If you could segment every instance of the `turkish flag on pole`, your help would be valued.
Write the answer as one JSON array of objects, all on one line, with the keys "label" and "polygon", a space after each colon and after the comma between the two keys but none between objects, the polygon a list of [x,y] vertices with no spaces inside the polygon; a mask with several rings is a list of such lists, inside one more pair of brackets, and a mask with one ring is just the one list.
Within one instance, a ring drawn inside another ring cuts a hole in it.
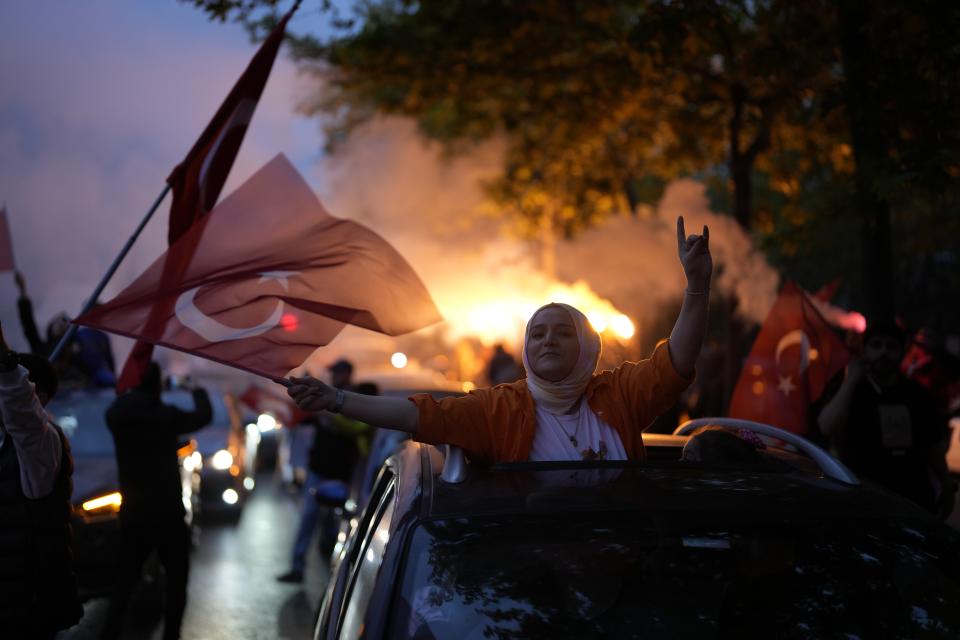
[{"label": "turkish flag on pole", "polygon": [[[347,323],[395,336],[433,324],[442,319],[427,290],[411,267],[384,239],[364,226],[330,216],[285,156],[280,154],[178,239],[163,256],[115,298],[77,319],[77,323],[190,353],[274,379],[300,365],[316,348],[329,343]],[[180,280],[164,282],[164,264],[183,260],[192,257]],[[158,309],[165,311],[159,322],[150,322]]]},{"label": "turkish flag on pole", "polygon": [[847,364],[850,355],[845,345],[819,313],[803,291],[794,283],[786,282],[767,317],[744,365],[733,394],[728,416],[767,423],[804,436],[807,432],[807,412],[809,405],[819,397],[828,381]]},{"label": "turkish flag on pole", "polygon": [[[181,163],[174,168],[167,180],[173,192],[168,231],[168,244],[172,246],[202,216],[213,209],[231,169],[270,73],[284,36],[286,24],[299,5],[298,0],[267,37],[206,128]],[[153,355],[153,344],[138,341],[126,361],[117,384],[118,394],[137,385]],[[175,282],[181,279],[183,270],[190,261],[191,251],[185,250],[179,254],[179,260],[166,265],[162,282]],[[166,315],[158,308],[158,319]]]},{"label": "turkish flag on pole", "polygon": [[12,242],[12,237],[8,225],[6,207],[4,206],[0,211],[0,271],[14,271],[15,267]]}]

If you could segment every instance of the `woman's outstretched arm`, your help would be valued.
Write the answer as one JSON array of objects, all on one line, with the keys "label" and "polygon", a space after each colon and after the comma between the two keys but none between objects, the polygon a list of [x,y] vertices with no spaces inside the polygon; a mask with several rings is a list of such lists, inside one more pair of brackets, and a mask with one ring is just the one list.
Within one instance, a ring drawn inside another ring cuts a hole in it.
[{"label": "woman's outstretched arm", "polygon": [[287,388],[288,394],[301,410],[312,412],[336,409],[338,392],[343,394],[339,412],[348,417],[371,425],[399,430],[415,434],[418,428],[418,411],[415,404],[406,398],[374,396],[339,390],[311,376],[307,375],[299,377],[292,376],[281,381]]},{"label": "woman's outstretched arm", "polygon": [[696,361],[701,349],[706,330],[711,277],[712,273],[712,259],[709,247],[709,229],[704,225],[702,235],[685,235],[683,216],[677,218],[678,253],[687,281],[687,285],[680,313],[671,333],[669,343],[669,351],[674,368],[681,376],[688,377],[693,374]]}]

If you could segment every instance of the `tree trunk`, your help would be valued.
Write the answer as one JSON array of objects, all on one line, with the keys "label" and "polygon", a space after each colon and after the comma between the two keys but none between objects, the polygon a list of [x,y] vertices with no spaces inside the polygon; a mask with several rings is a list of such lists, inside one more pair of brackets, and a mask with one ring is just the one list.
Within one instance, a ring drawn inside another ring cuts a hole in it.
[{"label": "tree trunk", "polygon": [[861,217],[861,288],[867,317],[873,320],[893,320],[895,310],[890,204],[878,192],[877,186],[884,177],[883,169],[887,155],[887,130],[878,106],[878,97],[874,95],[871,86],[875,71],[872,66],[872,52],[868,34],[870,3],[860,0],[845,0],[839,4],[841,52],[845,77],[844,96],[848,114],[855,165],[856,200],[858,212]]},{"label": "tree trunk", "polygon": [[744,230],[750,230],[751,214],[751,203],[750,166],[741,150],[740,140],[743,123],[743,112],[746,100],[746,91],[741,85],[734,85],[731,89],[730,94],[733,109],[729,123],[729,146],[728,167],[733,185],[733,213],[735,218]]},{"label": "tree trunk", "polygon": [[752,161],[742,154],[737,153],[730,161],[730,171],[733,183],[733,211],[735,219],[746,230],[750,230],[751,226],[752,212]]}]

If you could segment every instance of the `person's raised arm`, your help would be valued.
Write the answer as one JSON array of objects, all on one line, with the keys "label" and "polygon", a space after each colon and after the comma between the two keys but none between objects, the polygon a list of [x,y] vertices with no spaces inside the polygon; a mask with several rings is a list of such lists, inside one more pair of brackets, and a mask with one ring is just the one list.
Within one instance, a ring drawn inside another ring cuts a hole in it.
[{"label": "person's raised arm", "polygon": [[418,428],[419,418],[417,407],[412,402],[405,398],[366,395],[337,389],[311,376],[293,377],[282,380],[281,384],[287,387],[288,394],[301,410],[312,412],[324,410],[338,412],[349,418],[361,421],[371,425],[399,430],[415,434]]},{"label": "person's raised arm", "polygon": [[0,419],[6,436],[12,439],[20,467],[21,488],[28,498],[36,499],[49,495],[54,489],[60,467],[62,455],[62,445],[59,433],[51,425],[33,384],[29,382],[27,369],[18,363],[19,358],[11,352],[3,334],[3,327],[0,323]]},{"label": "person's raised arm", "polygon": [[687,284],[680,313],[671,332],[669,342],[669,353],[674,367],[681,376],[689,377],[693,374],[696,361],[701,349],[706,330],[711,277],[712,273],[712,259],[709,248],[709,228],[704,225],[702,235],[685,235],[683,216],[677,218],[677,236],[679,257],[687,280]]},{"label": "person's raised arm", "polygon": [[19,292],[18,303],[18,311],[23,332],[26,339],[30,347],[32,353],[39,355],[45,355],[45,345],[41,337],[37,328],[31,300],[28,295],[24,276],[19,271],[15,271],[15,281]]},{"label": "person's raised arm", "polygon": [[184,434],[196,431],[211,423],[213,416],[213,411],[208,392],[203,387],[194,387],[190,388],[193,397],[194,411],[186,411],[170,405],[163,405],[164,423],[177,434]]}]

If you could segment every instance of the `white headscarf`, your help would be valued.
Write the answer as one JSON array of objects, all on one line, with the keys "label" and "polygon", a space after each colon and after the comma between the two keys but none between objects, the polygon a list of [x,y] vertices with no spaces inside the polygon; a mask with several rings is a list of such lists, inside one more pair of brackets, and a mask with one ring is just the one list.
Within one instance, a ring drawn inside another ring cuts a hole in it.
[{"label": "white headscarf", "polygon": [[[601,350],[601,340],[599,335],[593,328],[584,314],[572,306],[561,303],[550,303],[537,310],[531,317],[526,326],[522,357],[527,376],[527,385],[537,405],[554,414],[565,414],[578,403],[594,373],[598,364]],[[549,381],[537,375],[528,361],[527,347],[533,322],[539,312],[548,307],[559,307],[568,312],[576,328],[579,345],[579,357],[571,372],[563,379],[557,382]]]}]

